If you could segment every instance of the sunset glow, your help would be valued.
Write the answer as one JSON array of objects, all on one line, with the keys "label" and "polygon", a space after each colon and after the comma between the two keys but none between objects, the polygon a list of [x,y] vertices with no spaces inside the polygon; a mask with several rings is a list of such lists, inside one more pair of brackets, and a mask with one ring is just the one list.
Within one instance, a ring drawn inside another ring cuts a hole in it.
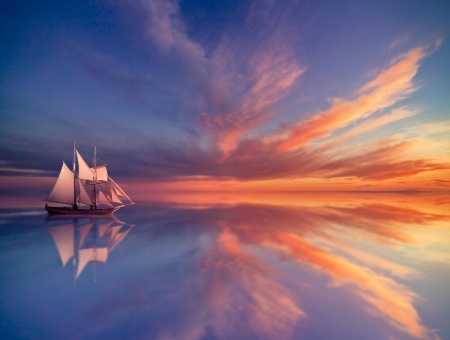
[{"label": "sunset glow", "polygon": [[83,0],[45,1],[6,1],[1,10],[0,128],[0,339],[167,340],[395,340],[442,340],[450,338],[449,310],[450,292],[450,0],[309,1],[287,0]]},{"label": "sunset glow", "polygon": [[[409,6],[405,3],[337,5],[333,3],[313,4],[288,1],[283,4],[254,2],[210,4],[196,1],[144,0],[125,4],[105,0],[96,5],[54,4],[31,17],[11,4],[3,14],[16,13],[18,32],[10,31],[7,49],[12,49],[2,86],[3,97],[7,99],[2,108],[2,186],[7,185],[11,176],[51,176],[62,160],[67,160],[74,139],[81,153],[89,155],[96,144],[100,164],[108,163],[114,170],[113,176],[140,192],[154,187],[158,190],[249,191],[448,190],[450,181],[450,129],[448,96],[440,95],[448,92],[449,25],[443,13],[449,8],[436,4]],[[62,17],[58,26],[46,27],[52,14]],[[426,23],[417,28],[417,15]],[[401,13],[404,20],[400,23],[395,16]],[[12,27],[14,20],[4,21]],[[333,30],[326,25],[333,21]]]}]

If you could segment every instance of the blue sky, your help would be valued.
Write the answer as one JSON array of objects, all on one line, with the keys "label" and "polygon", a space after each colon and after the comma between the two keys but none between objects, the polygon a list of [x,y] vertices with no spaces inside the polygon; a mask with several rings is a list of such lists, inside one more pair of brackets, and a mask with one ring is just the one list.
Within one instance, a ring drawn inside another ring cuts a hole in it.
[{"label": "blue sky", "polygon": [[[286,1],[281,3],[273,1],[187,1],[149,0],[145,1],[73,1],[40,3],[35,1],[12,2],[2,6],[1,17],[2,33],[1,61],[1,166],[3,175],[28,174],[26,169],[56,171],[62,159],[70,163],[73,140],[87,160],[96,144],[101,163],[113,164],[116,176],[153,180],[168,180],[201,176],[213,179],[262,180],[304,178],[352,178],[367,180],[359,171],[323,171],[332,167],[323,159],[310,159],[327,138],[336,137],[362,124],[401,109],[409,112],[392,117],[390,122],[368,130],[345,142],[346,152],[328,149],[327,159],[353,159],[381,150],[380,143],[385,147],[420,139],[419,147],[403,150],[408,157],[405,162],[421,162],[421,171],[399,175],[397,169],[382,180],[440,172],[434,178],[448,177],[448,140],[436,126],[448,128],[450,67],[449,22],[450,5],[445,1]],[[314,132],[306,129],[307,122],[329,114],[341,102],[356,103],[368,83],[390,72],[401,58],[405,58],[407,84],[400,89],[387,89],[392,96],[350,119],[342,111],[340,123]],[[295,136],[296,129],[314,135],[301,146]],[[425,154],[423,146],[432,143],[432,158]],[[273,164],[266,171],[255,172],[252,168],[264,168],[267,161]],[[297,171],[305,161],[317,166]],[[426,127],[420,137],[416,130],[422,125]],[[361,151],[361,144],[368,144],[368,150]],[[420,52],[415,60],[413,54],[418,48]]]}]

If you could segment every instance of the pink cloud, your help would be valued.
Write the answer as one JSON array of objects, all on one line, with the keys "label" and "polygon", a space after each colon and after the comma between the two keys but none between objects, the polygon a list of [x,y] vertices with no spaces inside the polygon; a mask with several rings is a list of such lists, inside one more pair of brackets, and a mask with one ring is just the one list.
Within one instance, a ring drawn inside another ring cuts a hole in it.
[{"label": "pink cloud", "polygon": [[[372,115],[399,103],[417,89],[413,81],[423,59],[439,46],[439,41],[433,46],[419,46],[399,55],[383,68],[369,81],[353,93],[349,98],[333,98],[330,107],[271,136],[249,136],[250,132],[281,112],[281,102],[296,90],[297,81],[306,70],[299,63],[291,46],[285,42],[278,25],[274,32],[267,32],[262,40],[249,47],[245,46],[250,41],[230,41],[224,36],[218,43],[215,49],[206,56],[204,49],[187,34],[177,2],[166,0],[142,0],[148,16],[146,31],[163,54],[176,53],[188,66],[198,88],[198,98],[190,101],[197,113],[196,120],[206,134],[202,140],[208,153],[208,164],[194,166],[199,170],[197,174],[217,178],[231,177],[243,179],[293,178],[304,177],[353,177],[369,180],[383,180],[414,175],[425,172],[449,169],[448,164],[432,159],[407,159],[403,155],[414,146],[413,142],[383,142],[372,144],[362,152],[355,148],[347,148],[345,155],[337,147],[345,143],[347,139],[416,114],[414,110],[395,107],[391,112],[372,119]],[[332,135],[350,124],[354,125],[350,130],[318,146],[313,145],[318,139]],[[262,12],[255,10],[246,18],[249,26],[255,20],[261,20]],[[192,149],[203,158],[205,152],[197,148]],[[268,26],[277,20],[271,16]]]},{"label": "pink cloud", "polygon": [[[245,89],[242,89],[242,85],[237,85],[243,93],[235,93],[228,99],[234,103],[225,106],[223,100],[228,101],[227,97],[222,97],[223,92],[212,92],[213,103],[207,111],[200,114],[197,121],[205,126],[208,132],[216,137],[217,143],[221,150],[227,154],[237,146],[239,139],[244,133],[253,129],[274,115],[281,112],[275,110],[273,106],[292,92],[295,82],[304,71],[296,62],[291,50],[285,45],[274,42],[268,47],[254,52],[248,61],[244,62],[246,70],[244,74],[234,77],[240,77],[239,81],[245,84]],[[235,92],[231,90],[228,94]]]}]

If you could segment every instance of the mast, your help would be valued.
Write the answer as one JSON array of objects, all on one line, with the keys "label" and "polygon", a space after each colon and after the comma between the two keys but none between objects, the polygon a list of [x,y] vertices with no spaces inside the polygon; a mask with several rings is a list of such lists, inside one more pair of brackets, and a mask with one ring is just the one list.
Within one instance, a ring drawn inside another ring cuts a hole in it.
[{"label": "mast", "polygon": [[75,142],[74,140],[74,144],[73,161],[73,180],[74,192],[73,209],[77,209],[76,200],[76,183],[75,185],[76,180],[75,176],[76,168],[76,163],[75,165],[76,159],[76,153]]},{"label": "mast", "polygon": [[94,190],[94,209],[97,209],[97,201],[96,192],[97,178],[96,161],[96,145],[94,148],[94,157],[93,161],[94,175],[94,186],[93,184]]}]

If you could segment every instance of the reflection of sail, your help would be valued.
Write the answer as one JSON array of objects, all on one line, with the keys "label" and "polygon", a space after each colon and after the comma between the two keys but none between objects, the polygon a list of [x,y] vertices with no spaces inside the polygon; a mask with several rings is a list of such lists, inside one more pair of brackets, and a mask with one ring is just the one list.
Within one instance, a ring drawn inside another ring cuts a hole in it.
[{"label": "reflection of sail", "polygon": [[108,250],[106,247],[100,248],[96,248],[92,248],[80,249],[79,252],[79,261],[76,276],[77,279],[79,276],[83,271],[89,262],[93,262],[106,263],[108,256]]},{"label": "reflection of sail", "polygon": [[[78,223],[79,218],[66,219],[68,218],[52,219],[46,219],[49,221],[64,221],[71,220],[71,223],[67,223],[51,226],[46,228],[54,241],[61,259],[64,267],[70,259],[74,257],[75,280],[79,277],[89,263],[90,262],[106,263],[110,252],[122,241],[132,228],[132,225],[124,231],[122,229],[126,224],[116,218],[101,219],[97,219],[90,217],[89,220],[83,223]],[[76,248],[75,243],[79,245]],[[100,222],[105,221],[105,223]]]},{"label": "reflection of sail", "polygon": [[93,253],[93,249],[92,248],[88,248],[86,249],[80,249],[78,252],[78,266],[76,276],[77,279],[86,266],[90,261],[92,257]]},{"label": "reflection of sail", "polygon": [[108,222],[110,223],[103,224],[98,226],[99,236],[100,239],[103,238],[103,237],[111,226],[112,226],[113,222]]},{"label": "reflection of sail", "polygon": [[91,260],[93,262],[106,263],[108,256],[108,248],[106,247],[103,247],[99,248],[92,248],[93,250],[93,252]]},{"label": "reflection of sail", "polygon": [[108,233],[107,242],[107,244],[108,246],[112,244],[113,243],[116,236],[121,228],[121,226],[117,226],[115,227],[111,227]]},{"label": "reflection of sail", "polygon": [[118,233],[114,239],[112,245],[109,246],[109,250],[112,251],[126,236],[130,231],[132,229],[129,229],[124,232]]},{"label": "reflection of sail", "polygon": [[74,256],[74,240],[75,222],[70,224],[65,224],[46,228],[50,234],[54,241],[61,259],[63,266],[65,266],[68,261]]},{"label": "reflection of sail", "polygon": [[94,225],[94,223],[89,223],[79,227],[80,237],[79,246],[79,250],[80,249],[85,241],[90,231]]}]

